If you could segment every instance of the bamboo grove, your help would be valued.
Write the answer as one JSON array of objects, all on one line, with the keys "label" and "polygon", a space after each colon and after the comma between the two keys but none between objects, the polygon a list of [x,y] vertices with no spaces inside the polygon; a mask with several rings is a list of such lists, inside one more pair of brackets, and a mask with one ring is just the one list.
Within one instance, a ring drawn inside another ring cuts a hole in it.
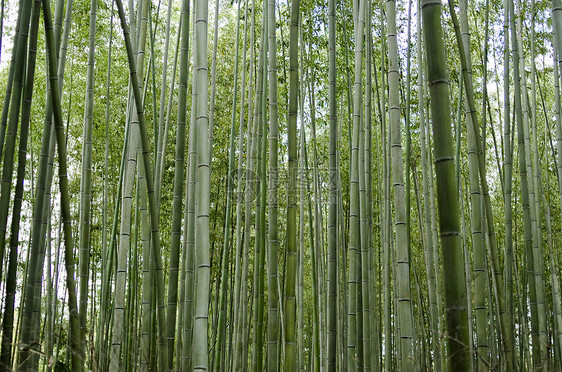
[{"label": "bamboo grove", "polygon": [[247,0],[235,2],[191,0],[2,0],[0,22],[0,270],[1,322],[0,371],[410,371],[562,371],[562,309],[560,287],[562,240],[562,125],[560,91],[562,52],[562,0],[455,0],[327,0]]}]

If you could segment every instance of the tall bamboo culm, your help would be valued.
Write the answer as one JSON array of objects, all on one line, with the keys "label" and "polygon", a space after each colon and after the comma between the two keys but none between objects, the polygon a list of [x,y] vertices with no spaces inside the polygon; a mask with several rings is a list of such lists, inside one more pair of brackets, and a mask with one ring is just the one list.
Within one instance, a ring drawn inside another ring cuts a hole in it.
[{"label": "tall bamboo culm", "polygon": [[450,368],[456,371],[471,371],[471,357],[469,351],[468,319],[467,308],[467,291],[464,270],[465,265],[461,242],[458,190],[455,185],[453,151],[449,109],[450,109],[446,63],[443,34],[441,23],[441,2],[434,0],[423,0],[422,5],[422,11],[424,35],[424,44],[426,48],[426,54],[434,140],[435,163],[440,231],[441,235],[441,249],[443,260],[443,272],[445,287],[445,303],[447,318],[447,340]]}]

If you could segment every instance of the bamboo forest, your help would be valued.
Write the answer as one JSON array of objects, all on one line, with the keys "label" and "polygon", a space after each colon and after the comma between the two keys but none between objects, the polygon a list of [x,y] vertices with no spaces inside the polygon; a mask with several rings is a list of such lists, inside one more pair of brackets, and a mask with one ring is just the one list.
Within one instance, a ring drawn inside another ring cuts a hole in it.
[{"label": "bamboo forest", "polygon": [[227,372],[296,371],[562,371],[562,124],[560,90],[562,63],[562,0],[0,0],[0,371],[222,371]]}]

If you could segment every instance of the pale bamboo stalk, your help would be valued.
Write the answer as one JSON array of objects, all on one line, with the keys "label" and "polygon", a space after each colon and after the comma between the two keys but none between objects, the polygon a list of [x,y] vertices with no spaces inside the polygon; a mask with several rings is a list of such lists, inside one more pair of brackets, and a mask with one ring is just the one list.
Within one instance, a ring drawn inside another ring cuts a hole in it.
[{"label": "pale bamboo stalk", "polygon": [[279,330],[279,298],[277,289],[278,285],[278,225],[278,133],[278,115],[277,66],[277,56],[275,0],[268,0],[268,41],[269,55],[268,62],[269,102],[269,205],[269,228],[268,235],[269,243],[267,260],[268,284],[268,320],[267,333],[268,337],[267,358],[267,370],[271,372],[279,370],[278,346]]}]

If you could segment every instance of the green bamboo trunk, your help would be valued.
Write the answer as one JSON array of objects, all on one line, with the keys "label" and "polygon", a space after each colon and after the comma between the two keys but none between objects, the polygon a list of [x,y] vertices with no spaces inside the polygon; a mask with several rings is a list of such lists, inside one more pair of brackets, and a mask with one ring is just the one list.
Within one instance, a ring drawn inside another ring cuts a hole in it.
[{"label": "green bamboo trunk", "polygon": [[[562,202],[562,123],[560,97],[560,76],[559,67],[561,59],[558,51],[561,45],[559,39],[560,39],[559,32],[562,32],[562,21],[554,19],[554,36],[553,46],[555,59],[554,70],[555,83],[556,131],[557,134],[556,139],[558,154],[557,162],[559,198]],[[560,297],[560,287],[559,280],[554,271],[550,274],[553,275],[553,296],[557,314],[557,333],[561,365],[562,363],[562,309]],[[561,13],[560,3],[556,4],[558,7],[558,12],[554,13],[554,1],[553,4],[553,14],[556,14],[559,18]],[[554,259],[551,260],[551,265],[554,266]]]},{"label": "green bamboo trunk", "polygon": [[[243,164],[243,151],[244,125],[245,119],[243,114],[245,102],[245,76],[246,70],[245,65],[246,59],[247,37],[247,7],[248,1],[244,1],[244,13],[242,13],[242,2],[238,2],[237,32],[237,49],[240,44],[239,35],[240,19],[244,18],[243,40],[242,77],[242,82],[240,90],[240,109],[237,147],[236,151],[238,155],[237,167],[232,176],[236,181],[236,205],[235,214],[236,218],[234,238],[235,255],[234,276],[234,302],[232,326],[233,347],[232,360],[234,370],[241,370],[242,346],[243,341],[242,330],[242,324],[245,320],[242,316],[242,302],[245,301],[241,295],[243,287],[242,278],[242,267],[247,258],[242,255],[242,222],[243,176],[242,172]],[[235,125],[238,101],[233,100],[232,107],[232,125]],[[237,60],[241,57],[237,53],[235,57]],[[234,71],[238,75],[239,71]]]},{"label": "green bamboo trunk", "polygon": [[146,176],[141,162],[139,165],[139,171],[137,195],[138,207],[140,214],[140,220],[136,221],[140,223],[140,228],[137,224],[136,231],[140,229],[142,253],[142,286],[141,309],[139,348],[139,362],[141,371],[149,371],[151,367],[151,360],[154,360],[154,355],[151,355],[152,342],[153,336],[153,321],[155,298],[153,289],[154,277],[154,263],[150,243],[150,228],[148,206],[146,194],[146,187],[142,184]]},{"label": "green bamboo trunk", "polygon": [[[299,118],[300,122],[299,143],[299,157],[298,161],[299,171],[299,210],[298,265],[297,300],[297,340],[298,358],[297,367],[299,372],[306,370],[305,357],[305,324],[304,320],[305,314],[305,262],[306,258],[305,253],[305,199],[306,179],[304,175],[306,171],[304,158],[305,146],[305,114],[304,110],[305,104],[305,97],[304,94],[299,97]],[[299,36],[301,56],[301,62],[299,65],[299,72],[300,76],[304,76],[305,46],[303,39],[303,30],[301,24],[299,32]]]},{"label": "green bamboo trunk", "polygon": [[543,229],[542,222],[543,213],[541,209],[540,172],[540,165],[538,145],[538,139],[536,85],[537,78],[535,57],[536,53],[535,30],[536,5],[535,0],[531,0],[531,41],[530,45],[531,69],[530,73],[531,81],[531,101],[530,103],[531,111],[529,140],[526,139],[526,144],[530,141],[530,155],[532,152],[532,158],[531,162],[533,171],[532,175],[533,179],[533,185],[535,189],[535,203],[531,206],[535,209],[537,236],[537,243],[533,247],[535,280],[537,295],[537,307],[539,318],[539,341],[541,344],[541,366],[548,369],[549,363],[548,351],[551,347],[548,327],[547,314],[547,307],[545,294],[546,286],[544,276],[543,238],[542,233]]},{"label": "green bamboo trunk", "polygon": [[[105,264],[108,263],[112,255],[108,248],[112,243],[108,243],[108,216],[109,212],[108,205],[109,181],[109,149],[110,103],[107,99],[105,106],[104,120],[105,118],[104,139],[104,166],[103,183],[102,204],[103,208],[102,221],[102,227],[101,258],[102,266],[100,275],[101,281],[100,297],[99,306],[100,310],[97,317],[97,326],[95,340],[96,351],[94,358],[93,369],[105,366],[106,348],[106,343],[104,342],[105,326],[107,319],[108,307],[106,299],[109,293],[108,286],[108,274],[110,270]],[[114,20],[113,16],[114,4],[112,6],[112,15],[110,21],[110,29],[108,53],[105,92],[108,97],[110,93],[113,41],[113,32]]]},{"label": "green bamboo trunk", "polygon": [[[555,51],[556,49],[555,60],[559,67],[562,63],[562,59],[561,55],[562,47],[562,0],[552,0],[552,16],[555,38],[554,36]],[[560,115],[558,115],[556,123],[557,140],[558,160],[559,193],[561,202],[562,202],[562,129],[561,120],[559,119]],[[559,72],[556,77],[557,86],[559,87],[560,76],[559,77]],[[556,106],[558,111],[560,107],[560,102]],[[556,96],[559,100],[559,89]]]},{"label": "green bamboo trunk", "polygon": [[192,109],[190,122],[189,141],[188,176],[188,183],[186,193],[186,217],[184,220],[184,244],[183,248],[186,253],[184,263],[185,267],[184,290],[184,302],[182,312],[182,333],[181,352],[182,356],[181,369],[187,370],[191,368],[193,336],[193,311],[195,284],[194,286],[195,263],[195,214],[196,196],[197,148],[196,144],[197,140],[196,121],[196,93],[195,95],[196,86],[192,84]]},{"label": "green bamboo trunk", "polygon": [[287,269],[285,279],[284,307],[285,347],[284,370],[288,372],[296,370],[297,366],[296,333],[296,286],[298,254],[297,249],[297,175],[298,166],[297,135],[298,95],[299,88],[298,73],[298,48],[300,0],[291,0],[291,18],[289,49],[290,68],[289,73],[289,101],[288,132],[288,170],[289,174],[287,190]]},{"label": "green bamboo trunk", "polygon": [[371,370],[374,353],[371,347],[371,329],[374,324],[371,314],[373,311],[372,307],[371,294],[372,283],[371,276],[371,228],[370,215],[371,195],[369,187],[371,179],[370,158],[370,152],[368,148],[370,145],[370,132],[372,124],[372,76],[371,72],[372,60],[371,25],[372,12],[369,2],[365,2],[366,11],[365,34],[366,55],[365,60],[366,77],[365,86],[365,106],[364,121],[361,129],[359,145],[359,171],[361,176],[359,178],[360,200],[361,258],[361,266],[362,334],[361,344],[363,352],[362,362],[364,370]]},{"label": "green bamboo trunk", "polygon": [[[171,241],[170,254],[170,272],[168,281],[167,314],[168,369],[173,371],[174,363],[174,345],[176,330],[176,322],[177,308],[179,259],[183,204],[183,195],[185,175],[185,164],[187,101],[188,64],[189,32],[184,32],[181,37],[180,68],[178,99],[178,111],[174,169]],[[181,16],[181,26],[183,30],[189,30],[189,20],[188,16]],[[165,91],[163,89],[161,97],[160,129],[163,125],[163,110]],[[184,15],[189,11],[189,1],[182,1],[182,14]],[[168,38],[166,37],[166,52]],[[166,80],[164,74],[163,85]],[[167,58],[163,61],[167,63]]]},{"label": "green bamboo trunk", "polygon": [[79,304],[80,322],[83,344],[81,348],[84,349],[87,336],[88,288],[89,280],[90,252],[91,242],[90,237],[92,213],[91,211],[92,199],[92,157],[93,123],[94,86],[95,48],[96,28],[97,2],[92,0],[90,7],[89,45],[85,105],[83,137],[82,164],[80,191],[81,196],[80,203],[79,236]]},{"label": "green bamboo trunk", "polygon": [[[246,68],[244,67],[242,71],[241,97],[239,135],[239,149],[238,179],[237,216],[237,247],[241,254],[242,261],[240,269],[240,282],[241,284],[238,292],[240,308],[236,314],[238,321],[238,327],[236,330],[237,339],[235,355],[235,369],[244,372],[247,370],[248,358],[248,341],[247,337],[248,321],[247,317],[248,309],[248,297],[247,282],[249,266],[250,230],[250,220],[252,216],[252,204],[247,193],[252,189],[251,185],[247,183],[252,181],[249,172],[252,166],[250,159],[252,151],[251,146],[252,121],[251,118],[251,99],[248,100],[248,125],[246,131],[247,160],[245,172],[242,159],[244,136],[244,123],[246,120],[245,102],[246,98]],[[246,1],[244,15],[244,41],[242,62],[244,66],[246,65],[248,46],[248,15],[249,1]],[[242,204],[244,201],[244,226],[242,226]],[[242,227],[244,227],[244,236],[241,235]],[[244,193],[244,182],[246,191]],[[252,94],[248,94],[249,99]]]},{"label": "green bamboo trunk", "polygon": [[447,318],[447,340],[451,369],[457,371],[471,371],[471,357],[469,351],[468,318],[467,309],[467,291],[464,272],[464,258],[461,245],[458,190],[455,185],[453,151],[450,118],[450,109],[445,51],[441,21],[441,2],[434,0],[423,0],[422,5],[422,14],[428,73],[428,81],[430,90],[434,140],[436,174],[437,182],[437,193],[442,246],[443,268],[443,273],[445,285],[445,302]]},{"label": "green bamboo trunk", "polygon": [[[251,243],[251,228],[252,220],[258,216],[253,212],[254,186],[254,179],[253,175],[257,173],[255,169],[258,125],[262,125],[254,117],[253,103],[252,99],[253,95],[253,84],[250,83],[254,80],[254,56],[251,52],[249,67],[248,102],[248,129],[246,134],[247,154],[247,162],[245,172],[245,188],[244,199],[245,205],[243,253],[245,257],[245,264],[243,268],[243,282],[247,284],[249,273],[249,262]],[[248,355],[250,350],[249,341],[250,326],[252,314],[251,311],[253,303],[244,300],[242,313],[243,323],[243,342],[242,346],[244,358],[242,358],[242,371],[248,371]],[[255,0],[254,0],[252,6],[250,45],[254,45],[255,35]],[[245,288],[242,295],[245,298],[249,297],[247,288]],[[254,269],[256,266],[256,261],[254,261]],[[247,316],[250,311],[250,317]]]},{"label": "green bamboo trunk", "polygon": [[[382,68],[381,78],[381,87],[383,107],[381,118],[382,135],[383,169],[383,199],[384,197],[382,220],[383,232],[382,230],[383,272],[383,283],[384,323],[385,355],[384,367],[387,372],[393,370],[394,365],[393,360],[393,332],[391,319],[392,315],[391,282],[391,247],[390,243],[391,239],[390,192],[390,176],[389,153],[389,135],[386,117],[386,88],[385,77],[387,77],[386,70],[386,63],[382,62]],[[383,56],[386,52],[384,32],[384,19],[383,12],[381,12],[381,40]]]},{"label": "green bamboo trunk", "polygon": [[506,0],[504,3],[504,35],[505,39],[504,62],[504,167],[504,203],[505,225],[505,257],[504,261],[505,273],[507,320],[510,328],[510,332],[513,333],[514,311],[513,288],[513,232],[512,209],[512,194],[513,146],[511,130],[511,112],[509,78],[509,30],[510,14],[509,9],[512,5],[511,2]]},{"label": "green bamboo trunk", "polygon": [[[157,195],[158,205],[160,203],[162,188],[163,166],[162,162],[166,148],[168,127],[165,122],[166,116],[166,98],[168,75],[168,67],[169,45],[171,34],[171,16],[173,5],[173,0],[168,0],[168,9],[166,19],[166,27],[165,31],[164,52],[162,59],[162,76],[160,88],[160,94],[159,107],[157,119],[157,141],[155,151],[157,152],[155,166],[155,188]],[[170,258],[171,264],[175,258],[173,253]],[[176,303],[177,301],[177,283],[176,285]],[[173,83],[172,88],[169,92],[173,92]],[[177,259],[179,263],[179,252]],[[181,24],[181,15],[180,20],[178,24]],[[152,36],[151,41],[154,41]],[[152,33],[155,34],[156,30]],[[177,312],[177,303],[176,310]],[[179,108],[179,100],[178,105]]]},{"label": "green bamboo trunk", "polygon": [[238,84],[239,48],[239,21],[240,17],[238,13],[237,21],[234,59],[235,57],[234,76],[234,80],[230,129],[227,186],[227,194],[226,199],[223,244],[223,270],[221,274],[221,290],[219,302],[218,336],[217,343],[218,352],[215,355],[215,365],[220,364],[224,366],[230,362],[230,358],[225,357],[228,351],[225,345],[226,334],[228,285],[229,281],[228,275],[229,267],[231,224],[231,218],[234,172],[235,140],[236,106],[238,90],[237,88]]},{"label": "green bamboo trunk", "polygon": [[[256,246],[259,246],[259,254],[257,264],[258,269],[255,272],[255,280],[257,293],[256,312],[255,318],[256,322],[254,330],[255,338],[255,342],[254,353],[255,357],[253,362],[254,372],[263,371],[263,365],[264,347],[263,342],[265,338],[263,334],[264,326],[264,318],[265,296],[264,292],[265,280],[266,234],[266,214],[267,186],[266,180],[267,174],[267,165],[266,156],[268,140],[267,135],[267,123],[266,119],[267,105],[267,76],[266,69],[268,61],[265,59],[267,48],[266,31],[267,29],[267,17],[264,16],[262,46],[263,58],[260,58],[261,62],[258,68],[258,86],[255,93],[260,97],[256,102],[256,108],[258,111],[258,120],[260,123],[258,131],[258,139],[261,145],[258,157],[258,165],[257,173],[259,176],[256,185],[256,189],[258,197],[258,208],[259,214],[256,219],[260,222],[256,226],[256,237],[260,240],[256,242]],[[267,13],[267,4],[264,0],[264,13]],[[258,234],[258,225],[260,229]],[[258,109],[258,102],[260,106]]]},{"label": "green bamboo trunk", "polygon": [[405,198],[404,175],[401,136],[399,90],[398,48],[397,41],[395,1],[386,1],[388,25],[389,68],[388,73],[389,97],[389,115],[392,181],[394,192],[394,220],[396,235],[396,272],[397,284],[396,293],[398,297],[398,319],[400,343],[399,365],[401,370],[412,370],[415,364],[414,345],[413,313],[411,299],[409,242],[406,219],[409,213],[406,209]]},{"label": "green bamboo trunk", "polygon": [[[335,0],[329,0],[328,5],[328,28],[329,36],[328,40],[329,76],[329,184],[328,227],[328,295],[327,312],[328,330],[327,353],[327,368],[329,372],[335,372],[337,367],[337,363],[338,299],[338,253],[337,196],[337,137],[338,133],[337,120],[337,113],[336,68],[336,4]],[[301,213],[300,219],[305,218]]]},{"label": "green bamboo trunk", "polygon": [[359,348],[358,343],[363,341],[358,339],[359,334],[358,330],[360,305],[360,253],[360,211],[359,188],[359,146],[363,106],[362,87],[363,45],[365,1],[354,2],[355,59],[354,65],[355,77],[353,103],[353,125],[351,151],[350,178],[349,231],[349,251],[348,304],[347,327],[347,367],[350,372],[357,371],[362,363],[359,359]]},{"label": "green bamboo trunk", "polygon": [[[35,0],[33,4],[31,18],[29,41],[29,52],[27,56],[27,75],[25,79],[26,83],[23,89],[23,101],[20,130],[16,184],[13,206],[9,245],[10,249],[8,259],[8,272],[5,280],[6,284],[5,289],[4,312],[2,322],[2,342],[0,356],[0,371],[7,371],[12,369],[13,361],[12,354],[14,327],[14,309],[17,281],[17,277],[19,234],[24,188],[24,182],[27,159],[27,149],[30,120],[36,57],[39,18],[41,6],[40,1]],[[10,185],[12,181],[10,176]]]},{"label": "green bamboo trunk", "polygon": [[[471,208],[470,224],[472,239],[472,245],[474,264],[474,287],[476,316],[476,325],[477,335],[476,340],[478,365],[485,366],[489,364],[488,346],[487,323],[489,314],[486,305],[486,290],[487,268],[486,261],[487,259],[485,242],[482,203],[483,202],[479,180],[478,159],[478,155],[476,147],[476,137],[469,106],[467,100],[465,100],[465,116],[467,131],[467,142],[469,173],[469,185]],[[466,0],[459,1],[460,9],[460,25],[462,36],[462,42],[465,50],[470,52],[470,38],[468,22],[468,4]],[[472,65],[469,58],[467,62],[467,73],[472,80]],[[459,94],[463,95],[465,94],[462,90]]]},{"label": "green bamboo trunk", "polygon": [[268,27],[269,55],[268,62],[269,102],[269,194],[268,202],[269,214],[269,229],[268,233],[269,245],[267,258],[268,286],[268,316],[267,337],[268,341],[267,352],[267,371],[272,372],[279,370],[278,350],[279,326],[278,264],[278,246],[279,242],[278,233],[278,118],[277,63],[276,22],[276,5],[275,0],[268,0]]},{"label": "green bamboo trunk", "polygon": [[196,223],[196,243],[197,269],[195,275],[196,290],[194,314],[195,318],[194,324],[193,359],[193,371],[208,371],[208,327],[210,284],[210,243],[209,239],[210,173],[210,160],[208,122],[207,37],[208,1],[201,1],[195,4],[195,44],[196,52],[194,84],[197,90],[197,145],[198,155],[197,170],[198,186],[196,212],[197,216]]}]

